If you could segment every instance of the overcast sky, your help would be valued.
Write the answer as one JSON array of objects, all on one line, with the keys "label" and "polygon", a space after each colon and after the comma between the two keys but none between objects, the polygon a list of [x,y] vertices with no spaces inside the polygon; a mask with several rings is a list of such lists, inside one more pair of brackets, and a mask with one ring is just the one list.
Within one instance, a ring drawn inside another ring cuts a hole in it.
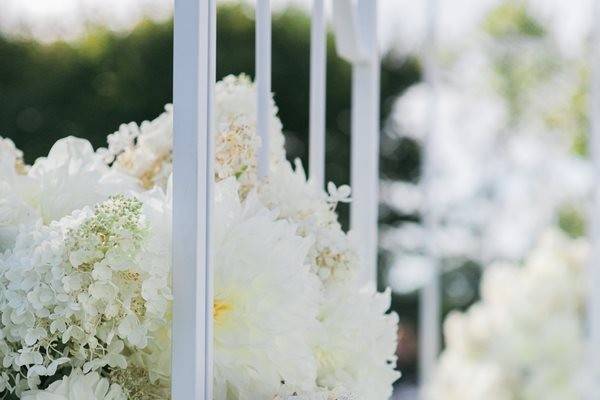
[{"label": "overcast sky", "polygon": [[[143,17],[161,20],[171,16],[173,0],[0,0],[0,32],[32,36],[43,41],[76,38],[83,33],[88,25],[104,25],[116,30],[127,30]],[[448,48],[473,36],[483,15],[504,0],[372,0],[379,1],[381,47],[385,50],[393,48],[402,53],[418,51],[423,48],[423,38],[425,34],[427,3],[437,4],[437,26],[439,45]],[[526,0],[524,3],[536,17],[541,19],[565,52],[579,52],[591,25],[591,0]],[[308,10],[312,0],[270,0],[275,10],[294,4]],[[221,2],[231,2],[239,0],[217,0]],[[332,0],[326,0],[326,4],[330,4]],[[240,0],[250,2],[256,0]]]},{"label": "overcast sky", "polygon": [[[117,30],[129,29],[141,18],[146,17],[157,19],[169,18],[172,10],[172,0],[9,0],[0,0],[0,31],[31,36],[40,40],[47,41],[76,38],[84,32],[87,25],[101,24]],[[383,49],[388,49],[393,46],[405,51],[418,47],[424,31],[426,0],[380,0],[380,36]],[[469,21],[473,21],[492,4],[499,0],[437,0],[442,9],[440,22],[445,28],[445,37],[450,38],[464,35],[469,26]],[[272,0],[273,9],[278,9],[293,4],[308,9],[310,5],[311,0]],[[453,7],[444,7],[444,3],[451,3]],[[232,0],[218,0],[223,2]]]}]

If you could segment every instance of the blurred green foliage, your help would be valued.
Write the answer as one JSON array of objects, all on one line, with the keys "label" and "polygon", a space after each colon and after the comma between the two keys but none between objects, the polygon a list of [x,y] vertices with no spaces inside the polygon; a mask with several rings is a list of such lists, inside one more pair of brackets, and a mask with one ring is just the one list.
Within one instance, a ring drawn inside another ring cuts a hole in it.
[{"label": "blurred green foliage", "polygon": [[535,20],[527,11],[525,3],[518,1],[509,0],[501,4],[492,11],[487,17],[484,26],[487,31],[492,35],[496,37],[509,36],[524,36],[539,37],[543,36],[545,32],[544,27]]}]

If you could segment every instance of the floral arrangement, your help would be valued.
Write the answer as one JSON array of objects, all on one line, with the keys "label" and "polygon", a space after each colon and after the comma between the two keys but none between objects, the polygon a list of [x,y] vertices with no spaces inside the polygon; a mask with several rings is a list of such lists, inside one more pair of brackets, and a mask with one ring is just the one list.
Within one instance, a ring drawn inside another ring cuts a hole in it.
[{"label": "floral arrangement", "polygon": [[585,241],[568,238],[556,230],[547,233],[522,267],[506,264],[493,266],[486,270],[481,288],[482,299],[465,313],[455,312],[448,317],[445,323],[446,350],[442,354],[434,381],[429,389],[428,398],[432,400],[478,400],[482,399],[497,400],[538,399],[560,400],[581,398],[582,388],[588,378],[581,369],[584,347],[584,263],[588,249]]},{"label": "floral arrangement", "polygon": [[[26,166],[21,153],[8,138],[0,140],[0,390],[2,398],[36,400],[149,400],[170,398],[171,213],[172,107],[167,105],[163,114],[149,123],[122,125],[118,131],[108,136],[108,147],[94,150],[88,141],[71,137],[59,140],[46,156]],[[284,140],[276,106],[272,102],[270,177],[266,180],[256,179],[256,154],[261,142],[256,132],[254,85],[246,76],[227,77],[216,85],[216,114],[214,324],[214,398],[220,400],[271,399],[324,400],[343,399],[386,400],[391,394],[391,385],[400,375],[394,370],[397,315],[388,312],[391,294],[360,289],[356,274],[360,265],[349,236],[340,227],[335,210],[337,203],[350,201],[350,188],[329,184],[327,193],[309,182],[299,162],[292,165],[285,159]]]}]

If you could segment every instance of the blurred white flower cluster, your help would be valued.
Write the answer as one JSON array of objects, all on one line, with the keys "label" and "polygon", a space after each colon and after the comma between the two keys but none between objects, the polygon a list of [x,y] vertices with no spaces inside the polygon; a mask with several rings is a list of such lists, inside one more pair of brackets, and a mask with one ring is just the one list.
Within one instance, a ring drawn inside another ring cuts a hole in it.
[{"label": "blurred white flower cluster", "polygon": [[[443,266],[450,267],[473,261],[482,265],[498,260],[519,261],[530,251],[540,234],[566,214],[576,218],[583,208],[591,187],[591,168],[585,156],[587,64],[582,51],[589,28],[590,1],[580,0],[571,3],[530,0],[522,1],[481,1],[477,6],[441,0],[437,14],[438,32],[430,83],[420,83],[408,89],[397,101],[386,129],[391,141],[403,138],[419,143],[425,154],[420,182],[382,182],[382,201],[398,214],[423,216],[427,223],[406,222],[385,230],[381,245],[395,255],[389,282],[400,290],[414,290],[425,278],[430,255],[440,260]],[[451,26],[461,20],[449,17],[461,11],[471,15],[457,34]],[[569,19],[572,37],[557,31],[566,27]],[[566,15],[578,18],[577,27]],[[420,281],[413,278],[415,271],[420,271]],[[408,288],[407,281],[418,281]]]},{"label": "blurred white flower cluster", "polygon": [[[124,125],[108,138],[108,148],[94,152],[88,141],[72,138],[60,139],[47,155],[28,167],[10,139],[0,140],[0,352],[0,391],[6,397],[33,400],[154,400],[170,398],[171,234],[172,107],[167,106],[165,113],[152,122]],[[217,85],[216,165],[215,170],[214,372],[215,400],[297,399],[334,400],[387,400],[399,374],[394,370],[397,315],[387,313],[391,295],[361,289],[357,277],[360,264],[348,235],[341,228],[335,211],[336,203],[350,201],[350,187],[330,184],[326,191],[310,183],[298,161],[294,167],[286,160],[280,123],[273,103],[271,173],[268,180],[256,179],[256,154],[260,144],[255,125],[254,85],[247,77],[227,77]]]},{"label": "blurred white flower cluster", "polygon": [[580,399],[583,381],[581,377],[584,346],[584,266],[588,250],[586,242],[569,238],[556,230],[545,234],[523,266],[508,264],[493,265],[486,272],[481,287],[481,300],[464,313],[454,312],[445,321],[445,335],[447,346],[440,359],[437,372],[427,398],[433,400],[481,400],[547,399],[551,400]]}]

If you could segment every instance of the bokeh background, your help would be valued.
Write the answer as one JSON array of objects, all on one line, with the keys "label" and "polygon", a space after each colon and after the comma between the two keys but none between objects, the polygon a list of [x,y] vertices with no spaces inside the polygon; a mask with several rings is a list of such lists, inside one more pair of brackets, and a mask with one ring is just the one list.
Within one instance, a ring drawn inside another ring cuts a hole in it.
[{"label": "bokeh background", "polygon": [[[485,266],[494,261],[518,261],[525,256],[548,225],[558,225],[573,237],[585,233],[584,214],[590,186],[590,167],[587,157],[586,134],[588,127],[587,99],[591,0],[438,0],[434,11],[428,1],[380,0],[382,51],[381,90],[381,178],[379,286],[393,288],[393,307],[400,315],[398,365],[403,374],[397,388],[407,399],[418,378],[419,292],[435,264],[441,268],[443,313],[466,308],[479,298],[478,284]],[[43,1],[1,0],[0,5],[0,135],[13,139],[30,163],[47,152],[56,139],[69,135],[88,138],[95,146],[104,146],[106,137],[123,123],[155,118],[172,98],[172,3],[167,0],[81,0]],[[285,132],[289,159],[300,157],[306,165],[308,144],[309,1],[273,0],[273,89]],[[349,145],[350,67],[336,55],[333,37],[328,42],[327,89],[327,179],[343,184],[349,181]],[[254,26],[252,5],[244,1],[220,1],[218,12],[217,76],[254,72]],[[429,50],[434,57],[435,87],[424,82],[424,54]],[[431,41],[429,22],[433,21],[437,39]],[[341,208],[341,219],[347,228],[347,208]],[[429,217],[427,227],[423,223],[424,214]]]}]

